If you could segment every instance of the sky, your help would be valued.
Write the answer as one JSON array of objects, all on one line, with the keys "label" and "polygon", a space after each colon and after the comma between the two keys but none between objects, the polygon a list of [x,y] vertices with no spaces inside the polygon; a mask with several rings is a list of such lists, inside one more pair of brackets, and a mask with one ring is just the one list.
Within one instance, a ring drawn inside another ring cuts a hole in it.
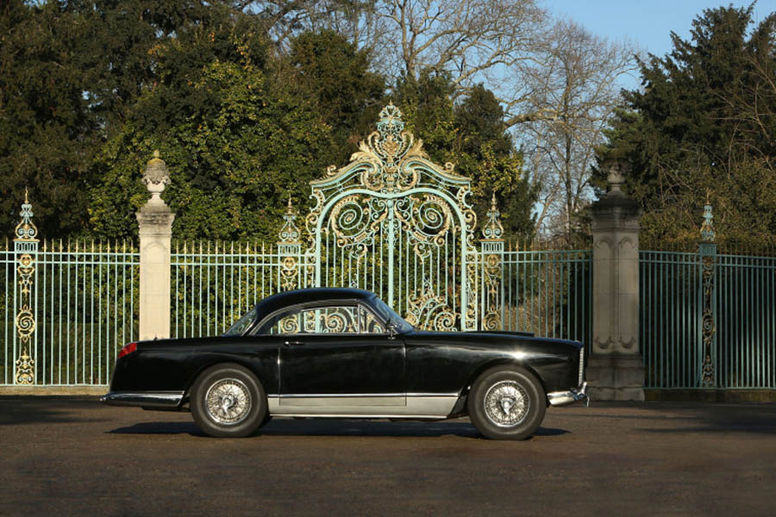
[{"label": "sky", "polygon": [[[672,30],[684,39],[689,39],[691,23],[704,9],[730,5],[737,7],[747,7],[752,1],[696,0],[544,0],[541,4],[556,16],[571,19],[588,29],[592,33],[613,41],[627,41],[644,51],[660,56],[669,52],[672,47],[670,36]],[[759,23],[770,13],[776,11],[776,0],[760,0],[755,4],[753,15],[755,23]],[[628,89],[636,88],[639,82],[637,76],[622,77],[622,86]]]}]

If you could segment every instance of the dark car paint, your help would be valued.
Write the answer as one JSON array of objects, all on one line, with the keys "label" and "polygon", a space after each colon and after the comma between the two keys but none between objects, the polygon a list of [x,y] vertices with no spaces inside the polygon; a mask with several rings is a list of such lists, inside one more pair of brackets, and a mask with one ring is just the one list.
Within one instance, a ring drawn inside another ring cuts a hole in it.
[{"label": "dark car paint", "polygon": [[[187,391],[201,372],[215,364],[230,362],[245,366],[260,379],[266,392],[271,394],[350,393],[458,393],[470,385],[479,373],[497,364],[514,364],[523,366],[536,374],[548,392],[577,387],[579,345],[575,343],[492,334],[412,332],[392,339],[379,335],[380,343],[355,345],[352,338],[341,336],[321,347],[319,343],[286,346],[280,336],[229,337],[139,342],[137,352],[118,359],[110,391]],[[281,386],[279,375],[282,366],[294,365],[298,370]]]},{"label": "dark car paint", "polygon": [[[581,344],[577,342],[536,337],[525,333],[487,332],[429,332],[413,330],[402,334],[373,334],[353,335],[341,334],[253,335],[140,341],[136,352],[118,359],[111,384],[111,392],[189,391],[199,374],[211,366],[222,363],[238,363],[257,375],[267,394],[367,394],[408,393],[415,394],[454,393],[464,395],[479,374],[491,367],[502,364],[520,365],[536,374],[547,393],[578,387],[578,367]],[[269,298],[258,304],[257,323],[283,306],[320,301],[351,299],[368,305],[374,293],[350,289],[316,289],[314,301],[309,290],[302,297],[299,291]]]}]

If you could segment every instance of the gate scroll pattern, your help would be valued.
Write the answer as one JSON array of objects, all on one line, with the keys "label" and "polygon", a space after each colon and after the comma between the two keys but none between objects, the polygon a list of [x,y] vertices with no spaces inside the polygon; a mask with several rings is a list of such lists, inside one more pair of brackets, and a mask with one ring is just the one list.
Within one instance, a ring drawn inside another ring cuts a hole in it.
[{"label": "gate scroll pattern", "polygon": [[466,330],[477,328],[479,319],[478,286],[478,261],[481,257],[475,247],[476,216],[468,198],[471,192],[469,179],[455,173],[453,164],[447,163],[442,167],[432,162],[424,151],[422,141],[406,130],[400,110],[391,103],[381,111],[376,130],[360,143],[358,150],[344,167],[329,166],[325,178],[311,182],[314,205],[305,219],[309,237],[304,263],[309,264],[307,284],[351,286],[373,290],[411,322],[425,328],[447,330],[459,327]]}]

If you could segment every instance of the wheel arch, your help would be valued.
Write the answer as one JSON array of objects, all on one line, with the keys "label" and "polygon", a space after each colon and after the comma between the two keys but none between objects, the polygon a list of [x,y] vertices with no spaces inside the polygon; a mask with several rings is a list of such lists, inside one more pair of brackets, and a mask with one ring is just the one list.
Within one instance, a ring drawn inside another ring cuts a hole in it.
[{"label": "wheel arch", "polygon": [[466,414],[467,399],[473,385],[480,376],[487,371],[493,368],[500,367],[517,367],[529,372],[537,379],[546,395],[547,389],[544,381],[536,369],[532,367],[526,362],[508,358],[494,358],[479,365],[471,372],[459,396],[459,400],[455,404],[454,414]]},{"label": "wheel arch", "polygon": [[198,364],[192,370],[189,375],[184,391],[183,401],[189,401],[191,390],[199,378],[208,371],[216,367],[222,367],[232,365],[242,367],[248,371],[262,387],[266,394],[266,386],[261,374],[256,370],[247,358],[236,356],[230,356],[226,357],[220,356],[210,358]]}]

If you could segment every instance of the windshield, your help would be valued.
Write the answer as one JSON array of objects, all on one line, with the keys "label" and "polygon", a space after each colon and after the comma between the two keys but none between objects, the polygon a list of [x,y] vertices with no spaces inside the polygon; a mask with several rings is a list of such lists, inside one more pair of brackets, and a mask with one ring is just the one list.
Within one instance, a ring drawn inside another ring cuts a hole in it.
[{"label": "windshield", "polygon": [[389,306],[379,298],[375,296],[371,298],[371,304],[380,317],[389,325],[394,324],[400,334],[414,330],[414,327],[400,316]]},{"label": "windshield", "polygon": [[254,322],[256,317],[257,307],[255,307],[244,315],[227,330],[224,335],[227,336],[242,336]]}]

